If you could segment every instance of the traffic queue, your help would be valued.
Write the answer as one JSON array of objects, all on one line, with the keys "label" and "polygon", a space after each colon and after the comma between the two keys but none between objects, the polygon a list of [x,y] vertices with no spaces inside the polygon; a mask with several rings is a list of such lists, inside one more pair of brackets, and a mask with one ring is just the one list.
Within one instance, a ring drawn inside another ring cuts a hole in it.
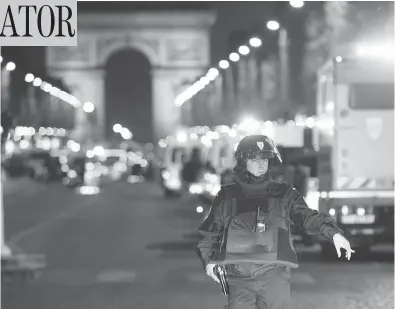
[{"label": "traffic queue", "polygon": [[54,181],[63,183],[68,188],[75,189],[82,194],[95,194],[100,191],[100,187],[106,184],[123,180],[132,183],[139,183],[144,181],[144,176],[151,167],[152,152],[148,151],[142,146],[125,142],[120,144],[112,144],[108,142],[87,144],[82,144],[70,138],[65,130],[54,128],[42,128],[36,132],[33,128],[17,127],[10,131],[5,139],[2,160],[2,166],[7,177],[28,177],[35,181],[46,183]]}]

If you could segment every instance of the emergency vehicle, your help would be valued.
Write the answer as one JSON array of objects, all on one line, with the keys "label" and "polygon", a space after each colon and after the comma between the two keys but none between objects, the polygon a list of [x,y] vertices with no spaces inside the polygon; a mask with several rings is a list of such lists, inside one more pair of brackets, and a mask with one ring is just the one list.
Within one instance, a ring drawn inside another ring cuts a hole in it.
[{"label": "emergency vehicle", "polygon": [[[335,58],[320,69],[318,73],[317,117],[315,134],[318,141],[318,179],[316,192],[310,191],[309,206],[335,217],[340,228],[344,230],[353,247],[360,252],[381,241],[388,240],[393,242],[394,225],[394,63],[384,57],[383,52],[370,59],[369,48],[359,54],[364,57]],[[324,253],[333,252],[333,244],[318,238]],[[315,193],[316,199],[312,197]]]}]

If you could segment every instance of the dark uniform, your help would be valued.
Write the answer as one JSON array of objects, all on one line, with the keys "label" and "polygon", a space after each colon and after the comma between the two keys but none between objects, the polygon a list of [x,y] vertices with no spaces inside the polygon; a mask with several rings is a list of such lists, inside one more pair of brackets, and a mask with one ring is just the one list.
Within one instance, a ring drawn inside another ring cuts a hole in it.
[{"label": "dark uniform", "polygon": [[271,161],[281,158],[273,142],[265,136],[249,136],[241,141],[236,152],[237,165],[234,171],[234,182],[222,186],[213,203],[210,213],[199,229],[202,238],[197,244],[197,251],[205,268],[208,263],[226,265],[227,275],[230,288],[227,308],[238,309],[263,308],[280,309],[289,308],[290,296],[290,268],[298,268],[298,260],[293,246],[290,228],[291,222],[311,233],[320,233],[331,239],[337,233],[342,233],[335,223],[332,217],[309,208],[300,194],[290,184],[273,181],[270,176],[270,162],[268,172],[260,177],[254,176],[246,170],[246,160],[259,157],[267,158]]}]

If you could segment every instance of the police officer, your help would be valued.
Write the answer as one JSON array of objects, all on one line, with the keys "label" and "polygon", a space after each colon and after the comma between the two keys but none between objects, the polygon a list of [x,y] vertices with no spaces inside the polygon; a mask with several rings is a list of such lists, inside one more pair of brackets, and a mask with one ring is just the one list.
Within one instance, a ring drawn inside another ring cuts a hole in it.
[{"label": "police officer", "polygon": [[353,252],[347,239],[342,236],[343,231],[337,227],[332,217],[309,208],[300,194],[290,184],[272,181],[269,169],[276,159],[282,162],[280,154],[271,139],[263,135],[251,135],[241,140],[235,154],[237,161],[232,182],[223,185],[215,199],[208,216],[199,229],[201,239],[197,244],[197,251],[203,263],[206,273],[217,282],[219,281],[213,270],[216,265],[224,265],[229,285],[228,308],[233,309],[284,309],[290,307],[290,268],[298,268],[298,261],[293,245],[290,230],[291,222],[310,233],[320,233],[332,241],[339,258],[341,254],[341,248],[346,250],[346,258],[349,260]]}]

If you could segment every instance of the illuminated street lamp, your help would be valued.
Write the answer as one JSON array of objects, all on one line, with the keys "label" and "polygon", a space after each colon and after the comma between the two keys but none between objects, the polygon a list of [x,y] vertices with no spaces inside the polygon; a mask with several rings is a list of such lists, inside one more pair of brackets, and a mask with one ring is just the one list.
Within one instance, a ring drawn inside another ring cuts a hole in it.
[{"label": "illuminated street lamp", "polygon": [[56,87],[52,87],[50,91],[50,94],[54,96],[54,97],[58,97],[59,94],[61,90],[60,89]]},{"label": "illuminated street lamp", "polygon": [[211,81],[216,80],[214,79],[218,76],[219,72],[218,69],[214,68],[211,68],[206,75],[207,78]]},{"label": "illuminated street lamp", "polygon": [[34,75],[30,73],[28,73],[27,75],[26,73],[25,80],[25,81],[29,83],[33,81],[34,79]]},{"label": "illuminated street lamp", "polygon": [[133,135],[127,128],[123,128],[121,132],[121,134],[122,138],[126,139],[130,139],[134,136]]},{"label": "illuminated street lamp", "polygon": [[259,47],[263,44],[262,43],[261,39],[257,38],[258,37],[254,37],[249,40],[249,44],[253,47]]},{"label": "illuminated street lamp", "polygon": [[300,0],[291,0],[290,2],[289,0],[289,3],[292,7],[296,8],[300,8],[304,6],[304,1]]},{"label": "illuminated street lamp", "polygon": [[85,102],[83,106],[83,108],[84,112],[88,113],[92,113],[93,112],[95,108],[93,103],[91,102]]},{"label": "illuminated street lamp", "polygon": [[243,45],[241,46],[240,46],[238,50],[241,55],[245,55],[249,54],[250,50],[247,46]]},{"label": "illuminated street lamp", "polygon": [[210,83],[210,79],[208,77],[204,76],[202,77],[201,77],[199,81],[202,83],[203,87],[203,88],[209,84]]},{"label": "illuminated street lamp", "polygon": [[116,133],[121,133],[123,127],[121,127],[123,126],[119,124],[115,124],[113,127],[113,131]]},{"label": "illuminated street lamp", "polygon": [[270,30],[276,31],[276,30],[280,29],[280,25],[277,21],[271,20],[272,21],[268,21],[267,24],[267,28]]},{"label": "illuminated street lamp", "polygon": [[221,60],[219,63],[219,67],[222,69],[226,69],[229,68],[229,62],[226,60]]},{"label": "illuminated street lamp", "polygon": [[46,83],[43,88],[42,90],[46,92],[50,92],[52,88],[52,85],[48,83]]},{"label": "illuminated street lamp", "polygon": [[232,53],[229,55],[229,59],[234,62],[235,62],[239,61],[240,57],[237,53]]},{"label": "illuminated street lamp", "polygon": [[174,105],[178,107],[179,107],[186,101],[180,96],[178,96],[174,101]]},{"label": "illuminated street lamp", "polygon": [[288,104],[288,74],[289,76],[288,69],[288,34],[285,28],[280,26],[279,22],[275,21],[276,20],[272,20],[267,22],[267,28],[270,30],[275,31],[279,30],[278,45],[279,52],[280,72],[280,87],[281,99],[283,104]]},{"label": "illuminated street lamp", "polygon": [[6,65],[6,69],[7,71],[11,71],[15,70],[16,66],[14,62],[8,62]]},{"label": "illuminated street lamp", "polygon": [[33,85],[37,87],[41,85],[42,84],[42,80],[40,78],[36,77],[33,82]]}]

